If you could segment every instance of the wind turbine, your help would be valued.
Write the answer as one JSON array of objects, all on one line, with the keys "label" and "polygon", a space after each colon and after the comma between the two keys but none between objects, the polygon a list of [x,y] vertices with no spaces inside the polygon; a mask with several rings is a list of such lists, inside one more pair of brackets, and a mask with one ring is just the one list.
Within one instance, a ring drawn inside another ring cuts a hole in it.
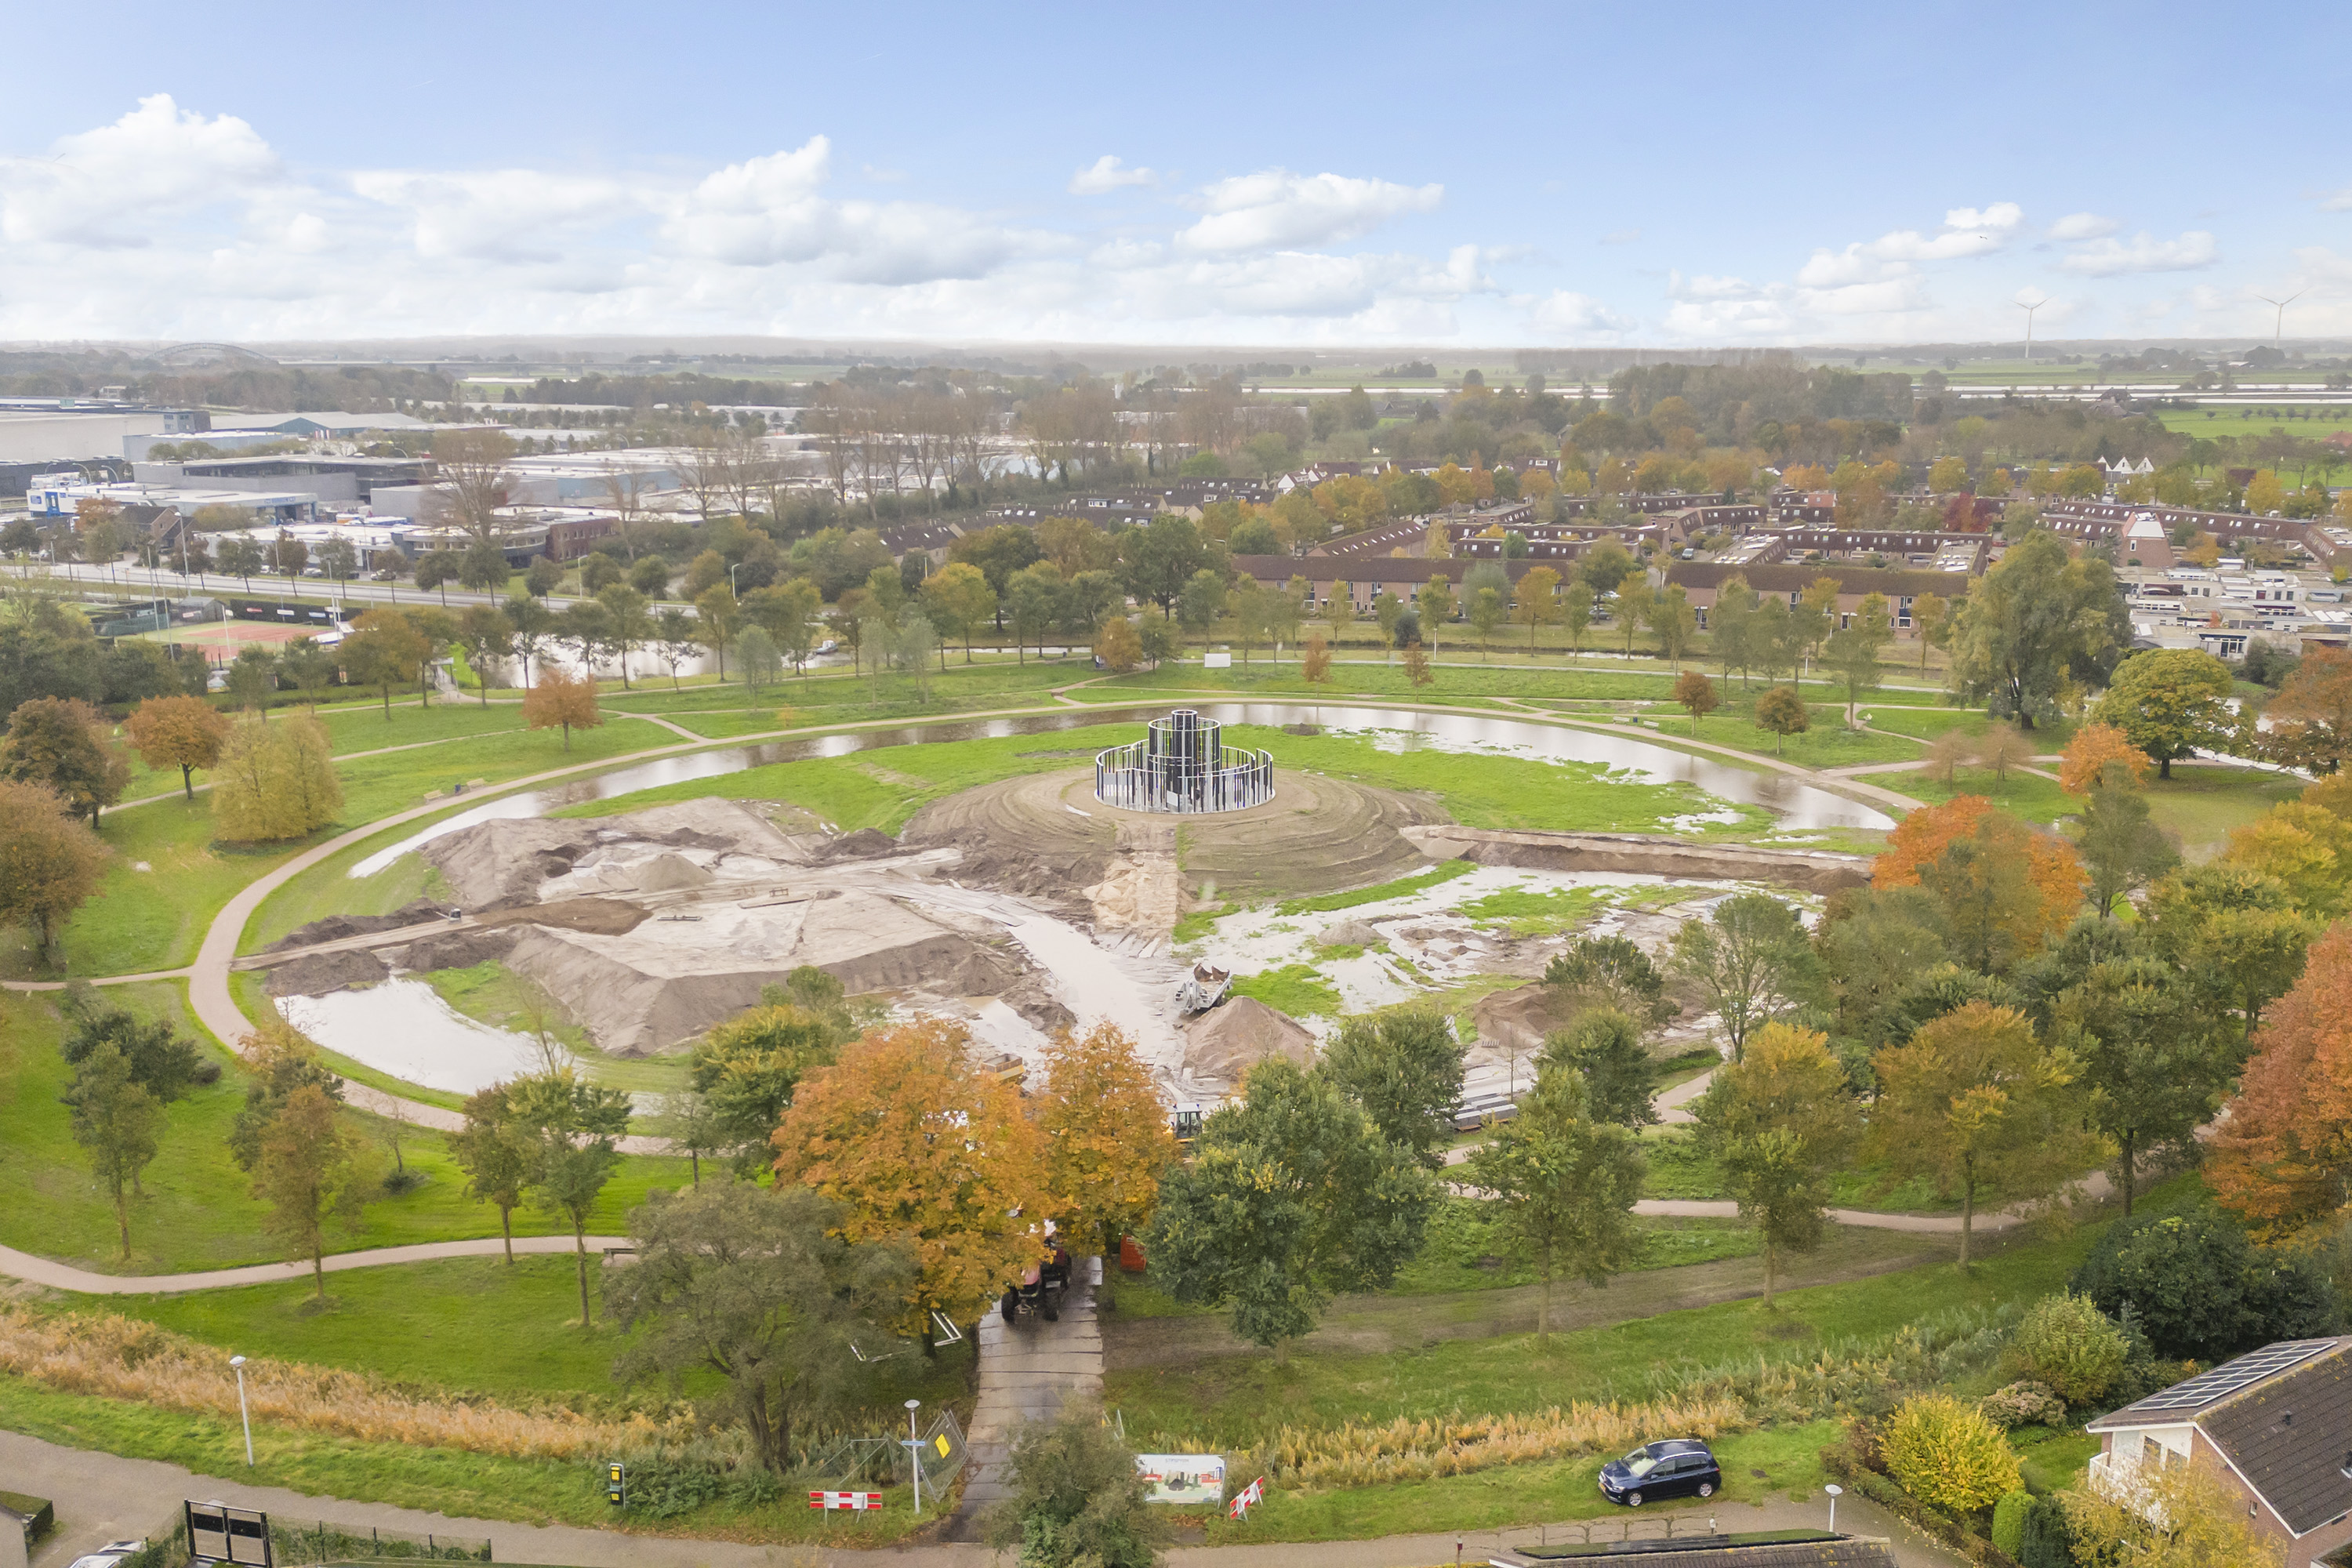
[{"label": "wind turbine", "polygon": [[2305,289],[2282,300],[2264,296],[2254,296],[2263,301],[2273,304],[2275,310],[2273,351],[2280,350],[2283,330],[2284,308],[2298,300]]},{"label": "wind turbine", "polygon": [[2034,312],[2051,301],[2046,297],[2029,302],[2021,296],[2015,301],[2027,314],[2027,323],[2025,358],[2030,364],[2032,341]]}]

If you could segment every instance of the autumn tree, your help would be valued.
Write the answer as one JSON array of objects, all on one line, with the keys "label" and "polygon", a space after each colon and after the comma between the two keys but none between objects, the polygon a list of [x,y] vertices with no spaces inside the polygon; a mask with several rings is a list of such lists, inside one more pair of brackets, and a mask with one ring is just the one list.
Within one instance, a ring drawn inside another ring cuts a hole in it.
[{"label": "autumn tree", "polygon": [[2086,795],[2106,780],[2109,766],[2122,769],[2121,784],[2133,787],[2144,782],[2149,763],[2148,754],[2132,742],[2122,729],[2096,721],[2079,727],[2064,749],[2058,772],[2061,788],[2072,795]]},{"label": "autumn tree", "polygon": [[571,733],[574,728],[585,730],[601,726],[604,719],[598,706],[598,688],[593,679],[584,674],[576,676],[559,670],[542,670],[540,680],[524,694],[523,715],[528,729],[562,728],[565,750],[569,750]]},{"label": "autumn tree", "polygon": [[1549,567],[1538,565],[1519,578],[1514,588],[1513,611],[1515,617],[1528,625],[1529,635],[1528,648],[1533,653],[1538,628],[1553,623],[1559,616],[1558,594],[1560,583],[1559,574]]},{"label": "autumn tree", "polygon": [[2242,1071],[2239,1091],[2210,1141],[2207,1173],[2219,1200],[2259,1233],[2275,1241],[2339,1215],[2352,1197],[2352,926],[2338,925],[2312,943],[2299,982],[2272,1006]]},{"label": "autumn tree", "polygon": [[193,771],[214,766],[231,724],[227,716],[200,697],[183,695],[149,698],[139,704],[126,720],[125,730],[132,746],[150,767],[159,771],[177,765],[183,773],[184,795],[193,800]]},{"label": "autumn tree", "polygon": [[1052,1209],[1044,1137],[1021,1109],[1018,1091],[971,1061],[969,1032],[950,1021],[926,1018],[872,1032],[802,1082],[773,1138],[778,1179],[804,1184],[844,1205],[841,1233],[853,1243],[902,1238],[912,1249],[918,1275],[897,1325],[905,1334],[921,1333],[932,1311],[961,1325],[976,1321],[1006,1286],[1045,1253],[1037,1218]]},{"label": "autumn tree", "polygon": [[1683,673],[1676,680],[1672,691],[1673,700],[1689,712],[1694,738],[1697,733],[1699,721],[1720,705],[1714,683],[1703,672],[1693,670]]},{"label": "autumn tree", "polygon": [[2352,651],[2315,646],[2305,656],[2264,710],[2265,727],[2258,739],[2263,756],[2325,775],[2337,773],[2352,747]]},{"label": "autumn tree", "polygon": [[1973,1001],[1922,1026],[1906,1044],[1886,1047],[1872,1059],[1880,1089],[1864,1147],[1897,1178],[1926,1175],[1962,1201],[1959,1266],[1968,1264],[1975,1215],[1981,1203],[2042,1198],[2105,1156],[2109,1146],[2084,1126],[2087,1098],[2080,1060],[2063,1047],[2044,1048],[2025,1016],[2012,1009]]},{"label": "autumn tree", "polygon": [[0,780],[43,786],[95,829],[101,809],[117,802],[128,779],[128,765],[109,738],[110,721],[89,703],[75,698],[41,697],[20,702],[9,716],[5,735],[0,738]]},{"label": "autumn tree", "polygon": [[1428,654],[1419,641],[1407,642],[1403,649],[1402,665],[1409,685],[1416,689],[1432,684],[1435,679]]},{"label": "autumn tree", "polygon": [[1329,679],[1332,659],[1331,647],[1324,635],[1318,628],[1309,634],[1304,648],[1301,671],[1302,679],[1309,684],[1321,685]]},{"label": "autumn tree", "polygon": [[[1931,871],[1938,874],[1942,888],[1929,888],[1941,900],[1948,894],[1969,892],[1979,913],[1997,919],[1998,930],[1978,929],[1979,952],[1998,943],[2010,954],[2032,953],[2053,932],[2063,929],[2082,903],[2088,879],[2074,847],[2053,834],[2033,832],[1979,795],[1964,795],[1906,815],[1873,863],[1873,888],[1882,891],[1925,885]],[[2015,891],[2004,857],[2020,858],[2034,899],[1989,904],[1990,893]],[[1948,850],[1960,842],[1975,847],[1965,859],[1946,865]]]},{"label": "autumn tree", "polygon": [[1162,1175],[1178,1153],[1162,1103],[1133,1041],[1118,1026],[1105,1020],[1082,1034],[1065,1028],[1046,1048],[1045,1087],[1034,1103],[1035,1121],[1045,1142],[1045,1180],[1060,1231],[1078,1254],[1116,1257],[1120,1237],[1141,1232],[1151,1214]]},{"label": "autumn tree", "polygon": [[259,1136],[254,1170],[254,1194],[268,1205],[268,1227],[290,1251],[311,1259],[317,1300],[324,1303],[323,1258],[327,1232],[332,1225],[355,1223],[364,1204],[371,1175],[364,1166],[362,1142],[338,1118],[339,1104],[317,1083],[306,1083],[290,1091]]},{"label": "autumn tree", "polygon": [[526,1197],[535,1163],[536,1142],[514,1112],[512,1086],[502,1082],[473,1093],[463,1105],[464,1125],[448,1138],[449,1150],[467,1177],[467,1195],[496,1205],[500,1215],[505,1259],[509,1266],[513,1264],[511,1215]]},{"label": "autumn tree", "polygon": [[1941,647],[1950,625],[1950,605],[1943,596],[1930,593],[1917,595],[1913,604],[1912,619],[1920,651],[1920,670],[1923,676],[1927,673],[1928,650],[1934,647]]},{"label": "autumn tree", "polygon": [[2007,769],[2026,765],[2034,754],[2034,748],[2014,725],[2003,720],[1995,720],[1987,725],[1983,734],[1975,742],[1973,759],[1977,765],[1993,772],[1998,779],[2005,782]]},{"label": "autumn tree", "polygon": [[1367,1116],[1324,1075],[1307,1073],[1285,1058],[1272,1056],[1250,1069],[1240,1102],[1230,1102],[1207,1117],[1191,1163],[1170,1169],[1144,1245],[1156,1270],[1180,1302],[1230,1309],[1235,1335],[1277,1352],[1312,1329],[1318,1312],[1334,1292],[1381,1289],[1417,1252],[1436,1194],[1436,1180],[1406,1148],[1381,1138]]},{"label": "autumn tree", "polygon": [[1759,1029],[1740,1059],[1717,1070],[1694,1110],[1699,1144],[1722,1170],[1726,1187],[1764,1245],[1766,1306],[1769,1308],[1782,1255],[1816,1250],[1825,1235],[1832,1177],[1849,1163],[1862,1127],[1859,1110],[1848,1089],[1845,1069],[1830,1051],[1822,1034],[1775,1023]]},{"label": "autumn tree", "polygon": [[1442,1012],[1423,1007],[1406,1007],[1346,1019],[1325,1050],[1319,1068],[1362,1109],[1381,1138],[1411,1151],[1423,1166],[1436,1171],[1454,1132],[1453,1110],[1462,1098],[1465,1050]]},{"label": "autumn tree", "polygon": [[121,1258],[130,1259],[129,1197],[142,1170],[158,1154],[165,1118],[162,1103],[135,1076],[130,1059],[112,1044],[100,1044],[81,1060],[63,1100],[71,1110],[70,1127],[74,1141],[81,1146],[98,1179],[109,1194],[117,1215]]},{"label": "autumn tree", "polygon": [[618,1142],[626,1131],[633,1106],[628,1092],[588,1081],[569,1065],[514,1081],[509,1089],[513,1119],[533,1142],[530,1191],[540,1205],[568,1221],[574,1234],[577,1277],[583,1331],[592,1325],[585,1237],[594,1205],[619,1163]]},{"label": "autumn tree", "polygon": [[2204,1005],[2194,985],[2172,968],[2152,958],[2110,960],[2093,966],[2084,980],[2057,997],[2053,1037],[2071,1049],[2083,1066],[2092,1126],[2107,1136],[2118,1149],[2126,1216],[2131,1214],[2138,1166],[2144,1156],[2162,1147],[2178,1144],[2213,1116],[2240,1062],[2240,1043],[2235,1030]]},{"label": "autumn tree", "polygon": [[1095,653],[1105,668],[1116,674],[1127,674],[1138,668],[1142,658],[1141,643],[1133,624],[1124,615],[1107,617],[1096,638]]},{"label": "autumn tree", "polygon": [[1763,893],[1744,893],[1718,901],[1707,919],[1686,921],[1675,933],[1672,968],[1695,982],[1706,996],[1738,1061],[1751,1032],[1791,1011],[1818,989],[1818,963],[1795,910],[1780,900]]},{"label": "autumn tree", "polygon": [[1772,687],[1759,697],[1754,705],[1754,720],[1756,727],[1776,735],[1776,754],[1784,754],[1786,736],[1805,732],[1810,727],[1810,710],[1795,686]]},{"label": "autumn tree", "polygon": [[392,688],[418,679],[423,667],[432,657],[432,646],[408,616],[394,609],[373,609],[359,615],[339,649],[347,676],[355,685],[379,687],[386,720],[390,719],[389,697]]},{"label": "autumn tree", "polygon": [[1491,1194],[1503,1228],[1533,1260],[1541,1288],[1537,1331],[1538,1342],[1548,1340],[1554,1281],[1564,1272],[1595,1289],[1642,1258],[1644,1237],[1633,1214],[1646,1170],[1636,1138],[1627,1128],[1593,1116],[1584,1077],[1571,1068],[1553,1062],[1539,1068],[1536,1085],[1511,1121],[1499,1125],[1472,1153],[1465,1170],[1471,1184]]},{"label": "autumn tree", "polygon": [[1955,782],[1957,769],[1960,764],[1973,763],[1977,754],[1976,739],[1964,729],[1953,727],[1929,742],[1923,757],[1926,773],[1948,784]]},{"label": "autumn tree", "polygon": [[2126,1469],[2119,1483],[2069,1487],[2053,1495],[2063,1513],[2071,1562],[2082,1568],[2282,1568],[2287,1560],[2286,1546],[2278,1534],[2265,1529],[2231,1484],[2199,1464],[2141,1463]]},{"label": "autumn tree", "polygon": [[2098,722],[2115,727],[2158,765],[2158,777],[2169,780],[2171,763],[2200,750],[2228,750],[2233,742],[2237,720],[2229,705],[2233,681],[2227,666],[2210,655],[2193,649],[2156,649],[2134,655],[2117,667],[2093,716]]},{"label": "autumn tree", "polygon": [[331,738],[320,721],[304,714],[273,725],[248,719],[231,727],[216,762],[213,800],[215,829],[220,839],[234,843],[276,842],[302,837],[334,820],[345,801],[333,764]]},{"label": "autumn tree", "polygon": [[720,1376],[761,1466],[779,1478],[792,1470],[793,1426],[844,1405],[858,1387],[859,1340],[877,1342],[912,1284],[913,1264],[896,1244],[846,1239],[840,1205],[803,1187],[785,1186],[772,1192],[731,1183],[679,1194],[655,1193],[628,1216],[635,1259],[604,1286],[608,1312],[630,1340],[614,1370],[624,1380],[656,1373],[675,1383],[694,1373]]},{"label": "autumn tree", "polygon": [[33,936],[36,952],[54,965],[62,963],[60,946],[63,928],[75,910],[98,890],[111,852],[90,827],[75,817],[53,791],[38,784],[0,780],[0,926],[23,927]]}]

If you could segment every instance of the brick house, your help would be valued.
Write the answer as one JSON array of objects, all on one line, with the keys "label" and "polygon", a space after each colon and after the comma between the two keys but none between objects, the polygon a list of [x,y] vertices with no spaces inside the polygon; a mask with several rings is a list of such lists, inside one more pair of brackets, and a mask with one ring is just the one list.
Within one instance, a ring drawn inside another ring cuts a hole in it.
[{"label": "brick house", "polygon": [[2085,1431],[2102,1436],[2102,1451],[2090,1461],[2089,1482],[2112,1496],[2127,1496],[2140,1467],[2186,1464],[2205,1468],[2243,1503],[2251,1519],[2284,1546],[2286,1568],[2306,1568],[2352,1541],[2352,1336],[2272,1343],[2087,1424]]},{"label": "brick house", "polygon": [[1971,578],[1969,573],[1859,567],[1832,563],[1806,564],[1757,563],[1739,565],[1717,563],[1676,562],[1666,571],[1667,584],[1684,586],[1704,628],[1722,583],[1733,576],[1742,576],[1759,595],[1783,595],[1793,606],[1799,595],[1817,578],[1830,577],[1839,584],[1836,608],[1840,626],[1861,608],[1862,601],[1871,594],[1884,595],[1895,628],[1906,635],[1913,629],[1912,608],[1918,595],[1930,593],[1955,603],[1968,593]]}]

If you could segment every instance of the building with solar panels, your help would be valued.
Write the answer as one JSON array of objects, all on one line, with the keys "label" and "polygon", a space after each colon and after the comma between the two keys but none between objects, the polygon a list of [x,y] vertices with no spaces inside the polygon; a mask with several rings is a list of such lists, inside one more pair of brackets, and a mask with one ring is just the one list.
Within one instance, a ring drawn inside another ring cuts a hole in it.
[{"label": "building with solar panels", "polygon": [[2090,1422],[2085,1429],[2103,1437],[2102,1452],[2091,1459],[2090,1483],[2113,1496],[2129,1498],[2145,1467],[2191,1465],[2204,1467],[2242,1500],[2257,1525],[2280,1539],[2286,1568],[2308,1568],[2352,1542],[2352,1336],[2275,1342]]}]

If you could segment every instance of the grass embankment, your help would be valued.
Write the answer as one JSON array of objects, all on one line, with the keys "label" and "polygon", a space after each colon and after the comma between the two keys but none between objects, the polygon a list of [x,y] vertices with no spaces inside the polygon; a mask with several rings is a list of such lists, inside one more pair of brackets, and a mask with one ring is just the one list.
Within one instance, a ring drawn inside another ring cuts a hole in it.
[{"label": "grass embankment", "polygon": [[[102,998],[149,1016],[164,1016],[205,1041],[223,1077],[170,1107],[160,1152],[142,1175],[143,1194],[131,1204],[132,1257],[121,1259],[112,1206],[71,1137],[69,1109],[59,1101],[72,1077],[59,1052],[55,993],[0,994],[0,1243],[99,1272],[130,1274],[213,1268],[277,1260],[288,1255],[265,1231],[265,1208],[229,1156],[226,1140],[245,1099],[246,1079],[233,1055],[210,1040],[189,1015],[178,983],[109,988]],[[333,1236],[336,1251],[498,1235],[497,1211],[465,1196],[465,1179],[438,1133],[411,1128],[402,1141],[402,1160],[426,1180],[411,1192],[374,1198],[357,1225]],[[653,1189],[679,1187],[688,1180],[685,1160],[633,1156],[625,1158],[591,1217],[592,1234],[623,1233],[626,1214]],[[382,1120],[352,1110],[346,1121],[367,1138],[383,1170],[394,1168]],[[564,1234],[569,1226],[535,1207],[514,1215],[517,1234]]]},{"label": "grass embankment", "polygon": [[[2184,856],[2192,861],[2205,858],[2225,843],[2231,831],[2268,813],[2275,804],[2298,798],[2307,780],[2267,770],[2213,764],[2176,763],[2169,780],[2150,775],[2143,787],[2153,822],[2178,838]],[[2081,811],[2081,800],[2066,795],[2053,780],[2013,769],[2004,781],[1983,768],[1961,767],[1949,783],[1925,772],[1874,775],[1874,781],[1935,805],[1962,795],[1979,795],[2028,821],[2048,825]]]},{"label": "grass embankment", "polygon": [[[1717,1164],[1701,1152],[1695,1139],[1682,1127],[1655,1127],[1643,1131],[1643,1150],[1649,1165],[1642,1194],[1645,1198],[1721,1200],[1730,1197]],[[1920,1176],[1896,1182],[1881,1167],[1860,1167],[1839,1172],[1831,1181],[1829,1203],[1832,1207],[1894,1213],[1958,1214],[1961,1206],[1956,1198],[1938,1194],[1932,1181]]]}]

